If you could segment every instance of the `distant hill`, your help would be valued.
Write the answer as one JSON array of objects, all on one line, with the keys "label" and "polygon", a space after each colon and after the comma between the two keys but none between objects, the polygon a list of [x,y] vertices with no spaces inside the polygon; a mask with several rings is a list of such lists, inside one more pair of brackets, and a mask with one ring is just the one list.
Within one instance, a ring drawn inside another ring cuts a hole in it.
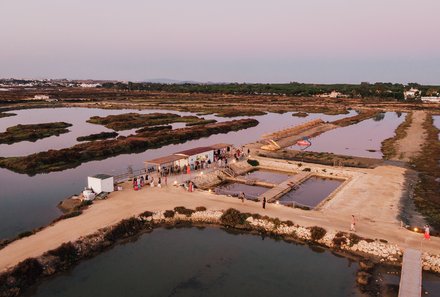
[{"label": "distant hill", "polygon": [[201,82],[193,81],[184,81],[171,79],[163,78],[157,78],[153,79],[147,79],[143,81],[149,83],[170,84],[201,84]]}]

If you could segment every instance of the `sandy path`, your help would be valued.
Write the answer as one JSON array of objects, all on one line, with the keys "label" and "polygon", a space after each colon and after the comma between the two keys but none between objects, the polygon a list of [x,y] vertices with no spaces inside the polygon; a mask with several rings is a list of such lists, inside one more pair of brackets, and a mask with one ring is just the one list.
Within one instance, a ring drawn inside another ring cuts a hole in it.
[{"label": "sandy path", "polygon": [[237,199],[204,192],[189,193],[180,188],[169,186],[165,188],[145,188],[140,191],[133,191],[127,184],[125,190],[112,193],[107,200],[96,202],[80,216],[61,221],[43,230],[32,236],[14,242],[0,251],[0,271],[12,266],[29,257],[36,257],[51,249],[58,247],[64,242],[73,241],[82,236],[94,233],[99,229],[116,223],[123,219],[139,214],[147,210],[153,211],[171,209],[177,206],[184,206],[193,209],[198,206],[204,206],[212,210],[223,210],[232,207],[244,212],[258,213],[272,217],[277,217],[283,220],[291,220],[295,223],[305,226],[321,226],[328,230],[348,231],[350,223],[351,214],[355,214],[358,219],[357,227],[359,235],[369,238],[385,239],[402,247],[411,247],[439,253],[440,247],[440,238],[434,238],[429,242],[424,242],[422,247],[422,235],[401,228],[396,218],[396,211],[400,198],[404,169],[391,166],[381,166],[373,170],[363,169],[351,169],[360,173],[360,177],[354,179],[340,191],[320,211],[304,211],[270,203],[265,211],[258,202],[245,201],[244,203]]},{"label": "sandy path", "polygon": [[421,147],[427,137],[424,129],[423,124],[426,119],[427,113],[424,111],[414,111],[412,115],[412,120],[411,124],[407,130],[407,134],[405,138],[398,140],[395,144],[396,152],[395,159],[400,160],[407,162],[414,157],[421,151]]}]

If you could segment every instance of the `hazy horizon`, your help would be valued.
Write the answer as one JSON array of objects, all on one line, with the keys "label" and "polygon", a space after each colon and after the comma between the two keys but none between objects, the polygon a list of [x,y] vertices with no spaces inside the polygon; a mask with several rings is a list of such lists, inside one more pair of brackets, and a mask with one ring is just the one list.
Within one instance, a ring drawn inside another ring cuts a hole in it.
[{"label": "hazy horizon", "polygon": [[257,0],[210,2],[199,0],[157,2],[137,0],[119,1],[114,0],[72,1],[41,0],[32,2],[0,2],[0,22],[4,28],[1,32],[0,78],[54,78],[140,81],[161,78],[183,81],[212,82],[226,82],[285,83],[294,81],[308,83],[343,83],[378,82],[440,84],[440,41],[438,37],[440,1],[428,0],[416,4],[409,0],[373,0],[361,3],[348,0],[312,0],[295,3],[285,0],[269,2]]}]

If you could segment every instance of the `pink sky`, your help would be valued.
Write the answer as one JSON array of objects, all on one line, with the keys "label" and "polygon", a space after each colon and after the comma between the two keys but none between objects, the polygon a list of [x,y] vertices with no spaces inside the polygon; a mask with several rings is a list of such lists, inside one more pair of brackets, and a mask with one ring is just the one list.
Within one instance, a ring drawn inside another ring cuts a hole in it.
[{"label": "pink sky", "polygon": [[114,0],[74,1],[39,0],[35,1],[1,1],[0,6],[1,41],[0,64],[0,77],[54,77],[140,80],[161,77],[205,81],[306,81],[310,82],[411,81],[440,84],[440,17],[440,1],[386,0],[355,1],[351,0],[316,0],[298,1],[228,0],[218,1],[188,0],[150,1],[138,0],[118,1]]}]

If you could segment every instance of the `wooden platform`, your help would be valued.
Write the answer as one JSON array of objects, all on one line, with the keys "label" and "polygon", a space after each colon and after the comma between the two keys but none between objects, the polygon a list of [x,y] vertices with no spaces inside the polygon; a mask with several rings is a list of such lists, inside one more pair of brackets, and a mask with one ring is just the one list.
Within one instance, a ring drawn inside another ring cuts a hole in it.
[{"label": "wooden platform", "polygon": [[398,297],[420,297],[422,288],[422,258],[421,251],[412,249],[406,249],[403,256],[403,261],[401,275]]},{"label": "wooden platform", "polygon": [[259,200],[262,200],[264,196],[265,197],[267,202],[273,202],[277,200],[283,195],[291,190],[294,185],[298,185],[303,181],[310,177],[311,173],[306,172],[308,173],[300,173],[295,175],[283,182],[271,189],[259,196]]}]

